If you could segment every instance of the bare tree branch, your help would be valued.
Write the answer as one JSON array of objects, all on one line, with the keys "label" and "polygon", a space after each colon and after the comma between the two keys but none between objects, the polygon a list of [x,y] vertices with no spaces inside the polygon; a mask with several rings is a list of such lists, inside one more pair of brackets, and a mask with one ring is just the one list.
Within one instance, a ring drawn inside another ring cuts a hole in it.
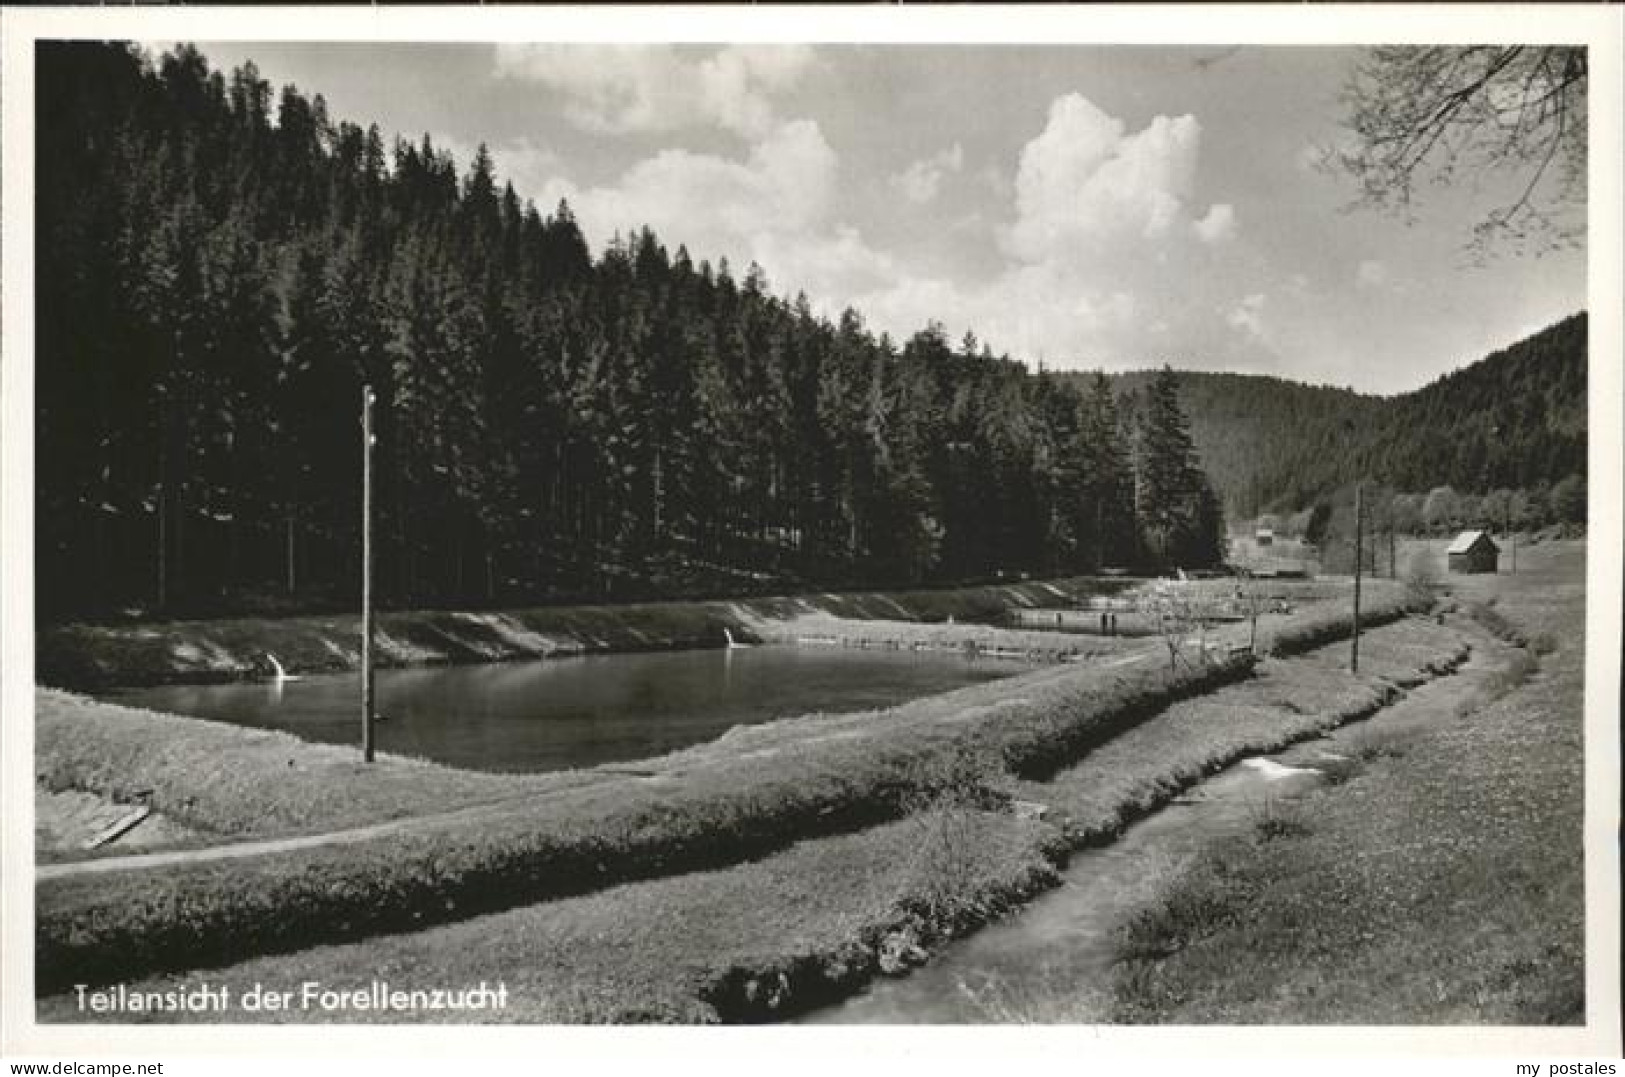
[{"label": "bare tree branch", "polygon": [[1542,251],[1572,245],[1584,235],[1587,63],[1584,48],[1556,46],[1386,46],[1370,49],[1353,70],[1342,94],[1353,144],[1332,157],[1330,164],[1359,183],[1358,203],[1408,213],[1421,184],[1446,185],[1496,172],[1524,176],[1521,192],[1510,204],[1492,211],[1474,230],[1473,246],[1480,255],[1499,240],[1530,241]]}]

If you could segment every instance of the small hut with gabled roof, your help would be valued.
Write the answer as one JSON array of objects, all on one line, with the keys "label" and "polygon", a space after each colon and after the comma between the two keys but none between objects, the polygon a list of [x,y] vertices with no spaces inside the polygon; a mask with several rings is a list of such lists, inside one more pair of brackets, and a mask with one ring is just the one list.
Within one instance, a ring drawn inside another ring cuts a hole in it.
[{"label": "small hut with gabled roof", "polygon": [[1447,560],[1449,571],[1456,573],[1495,573],[1498,566],[1499,548],[1486,531],[1479,530],[1462,531],[1447,549]]}]

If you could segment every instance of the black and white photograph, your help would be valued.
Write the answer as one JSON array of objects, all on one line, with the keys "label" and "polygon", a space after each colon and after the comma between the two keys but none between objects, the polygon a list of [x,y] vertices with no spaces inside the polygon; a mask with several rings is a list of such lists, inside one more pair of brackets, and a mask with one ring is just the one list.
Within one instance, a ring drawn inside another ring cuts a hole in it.
[{"label": "black and white photograph", "polygon": [[1438,1053],[1619,1058],[1620,9],[1468,7],[1414,24],[1335,7],[1153,31],[1149,12],[1043,12],[874,20],[753,12],[660,26],[592,12],[332,18],[326,13],[5,13],[5,1052],[86,1058],[103,1035],[156,1052],[167,1034],[268,1054],[292,1026],[453,1027],[792,1025],[805,1050],[863,1026],[1086,1028],[1118,1047],[1247,1027],[1322,1029],[1341,1055],[1404,1033]]}]

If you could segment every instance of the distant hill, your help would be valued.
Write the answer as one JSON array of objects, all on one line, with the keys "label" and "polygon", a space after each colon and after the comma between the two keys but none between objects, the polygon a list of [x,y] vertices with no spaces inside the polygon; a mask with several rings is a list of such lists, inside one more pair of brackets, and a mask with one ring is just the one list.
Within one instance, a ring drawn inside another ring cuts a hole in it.
[{"label": "distant hill", "polygon": [[[1233,519],[1302,508],[1358,476],[1403,491],[1423,492],[1444,484],[1466,493],[1498,488],[1539,490],[1587,472],[1587,319],[1583,311],[1410,393],[1386,398],[1266,376],[1179,371],[1180,397],[1191,419],[1191,432],[1203,465]],[[1153,373],[1137,371],[1111,377],[1120,398],[1144,390]]]}]

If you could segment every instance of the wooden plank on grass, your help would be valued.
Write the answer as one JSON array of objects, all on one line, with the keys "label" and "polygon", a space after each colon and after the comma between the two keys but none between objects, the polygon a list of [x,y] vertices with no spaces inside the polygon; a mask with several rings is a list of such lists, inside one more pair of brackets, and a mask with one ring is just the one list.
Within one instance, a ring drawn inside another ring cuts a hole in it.
[{"label": "wooden plank on grass", "polygon": [[151,813],[151,807],[143,806],[133,810],[113,823],[85,842],[84,849],[95,849],[117,840],[147,818]]}]

